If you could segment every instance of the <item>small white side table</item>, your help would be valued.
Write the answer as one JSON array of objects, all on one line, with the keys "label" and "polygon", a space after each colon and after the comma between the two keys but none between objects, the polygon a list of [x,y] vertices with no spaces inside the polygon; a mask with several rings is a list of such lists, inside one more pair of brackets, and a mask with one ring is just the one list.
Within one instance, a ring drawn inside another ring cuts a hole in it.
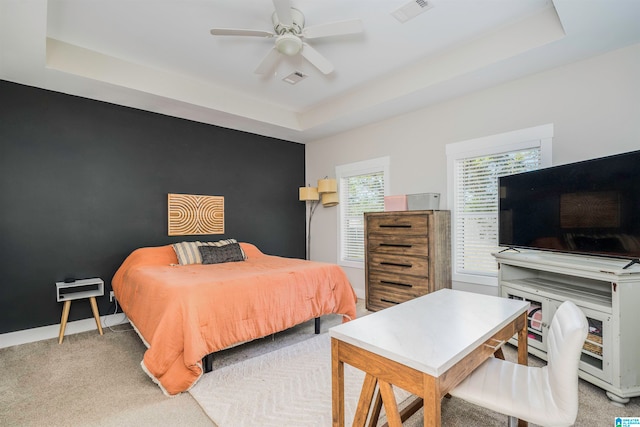
[{"label": "small white side table", "polygon": [[100,335],[103,335],[97,304],[95,297],[104,295],[104,283],[102,279],[98,278],[76,280],[70,283],[62,282],[56,282],[57,302],[64,302],[60,328],[59,337],[59,344],[62,343],[72,300],[89,298],[92,310]]}]

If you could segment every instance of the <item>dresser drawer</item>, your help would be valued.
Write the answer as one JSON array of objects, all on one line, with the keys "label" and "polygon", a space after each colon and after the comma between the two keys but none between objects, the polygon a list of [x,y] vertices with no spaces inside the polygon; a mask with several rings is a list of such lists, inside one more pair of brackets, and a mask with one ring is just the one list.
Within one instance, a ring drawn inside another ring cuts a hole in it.
[{"label": "dresser drawer", "polygon": [[368,236],[367,243],[367,250],[372,253],[399,255],[412,255],[428,257],[428,236],[400,236],[375,234]]},{"label": "dresser drawer", "polygon": [[414,289],[391,289],[387,287],[380,289],[369,289],[369,292],[367,296],[367,306],[374,310],[380,309],[396,305],[408,301],[426,294],[426,291],[419,292]]},{"label": "dresser drawer", "polygon": [[401,291],[414,291],[423,294],[428,292],[429,280],[427,276],[415,276],[399,274],[391,274],[375,271],[377,272],[370,272],[367,278],[369,287],[372,289],[385,289]]},{"label": "dresser drawer", "polygon": [[428,258],[413,256],[403,256],[388,254],[371,253],[368,257],[368,269],[371,271],[378,271],[396,274],[404,274],[418,276],[428,277],[429,262]]},{"label": "dresser drawer", "polygon": [[412,235],[426,235],[428,231],[428,216],[423,214],[421,215],[394,215],[390,214],[381,216],[369,216],[366,222],[368,235],[374,234],[392,234],[397,236]]}]

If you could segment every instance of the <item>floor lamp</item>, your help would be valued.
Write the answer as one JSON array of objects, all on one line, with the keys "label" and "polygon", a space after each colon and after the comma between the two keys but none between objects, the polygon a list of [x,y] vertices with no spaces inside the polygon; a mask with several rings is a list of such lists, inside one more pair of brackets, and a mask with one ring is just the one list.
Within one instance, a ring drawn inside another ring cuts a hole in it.
[{"label": "floor lamp", "polygon": [[319,203],[322,203],[323,207],[330,207],[335,206],[339,203],[339,199],[337,191],[337,180],[326,178],[318,180],[318,187],[312,187],[308,186],[299,188],[299,200],[306,202],[309,211],[308,218],[306,238],[306,259],[310,261],[311,227],[311,223],[313,215]]}]

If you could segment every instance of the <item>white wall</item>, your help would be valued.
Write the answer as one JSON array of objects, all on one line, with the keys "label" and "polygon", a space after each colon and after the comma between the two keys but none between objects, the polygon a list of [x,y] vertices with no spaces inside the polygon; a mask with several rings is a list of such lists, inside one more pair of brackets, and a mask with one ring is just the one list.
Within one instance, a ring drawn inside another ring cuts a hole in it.
[{"label": "white wall", "polygon": [[[438,192],[442,194],[441,209],[448,208],[447,196],[445,144],[551,123],[554,123],[553,164],[560,164],[640,149],[640,43],[626,48],[524,78],[361,128],[307,144],[306,150],[307,182],[312,183],[326,175],[335,176],[334,166],[384,156],[390,156],[391,194],[407,194],[423,192]],[[317,208],[312,225],[312,259],[337,263],[337,208]],[[364,269],[344,268],[360,298],[364,296]],[[457,288],[464,288],[465,284],[453,284]]]}]

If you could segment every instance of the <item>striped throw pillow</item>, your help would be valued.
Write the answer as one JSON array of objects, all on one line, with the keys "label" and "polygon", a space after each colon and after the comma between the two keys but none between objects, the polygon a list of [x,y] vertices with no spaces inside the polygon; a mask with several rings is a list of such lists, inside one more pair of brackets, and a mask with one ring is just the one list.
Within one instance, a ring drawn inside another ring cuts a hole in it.
[{"label": "striped throw pillow", "polygon": [[181,265],[197,264],[202,262],[202,258],[198,249],[198,244],[199,242],[195,241],[193,242],[182,242],[173,244],[173,247],[178,259],[178,263]]}]

